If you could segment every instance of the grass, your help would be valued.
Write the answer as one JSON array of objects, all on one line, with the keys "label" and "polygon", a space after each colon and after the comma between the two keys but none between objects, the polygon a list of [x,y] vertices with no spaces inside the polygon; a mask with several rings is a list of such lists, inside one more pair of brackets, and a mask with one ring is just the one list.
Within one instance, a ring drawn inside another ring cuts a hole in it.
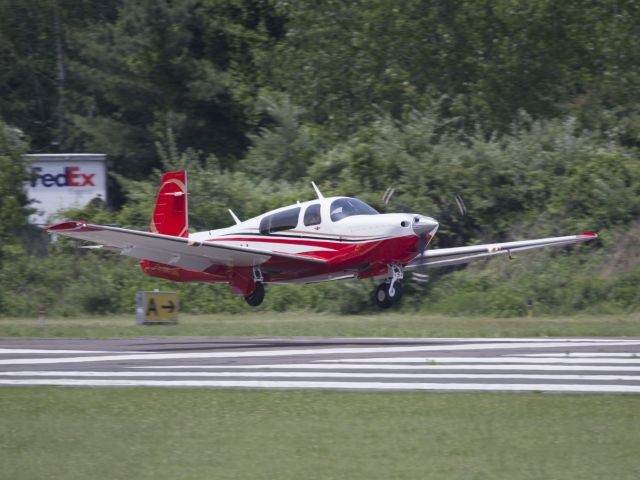
[{"label": "grass", "polygon": [[89,318],[48,318],[41,322],[35,319],[15,318],[0,318],[0,337],[53,337],[98,338],[152,336],[248,335],[265,336],[369,336],[420,337],[577,336],[640,336],[640,314],[558,317],[508,318],[459,317],[417,314],[392,313],[344,316],[302,312],[281,313],[254,313],[242,315],[219,314],[209,315],[181,315],[179,325],[136,325],[133,316],[109,316]]},{"label": "grass", "polygon": [[640,479],[640,457],[636,454],[640,438],[640,397],[610,396],[519,394],[442,394],[311,392],[298,391],[276,392],[218,390],[25,388],[0,389],[0,461],[3,479],[63,478],[68,479],[275,479],[414,479],[418,478],[441,479]]}]

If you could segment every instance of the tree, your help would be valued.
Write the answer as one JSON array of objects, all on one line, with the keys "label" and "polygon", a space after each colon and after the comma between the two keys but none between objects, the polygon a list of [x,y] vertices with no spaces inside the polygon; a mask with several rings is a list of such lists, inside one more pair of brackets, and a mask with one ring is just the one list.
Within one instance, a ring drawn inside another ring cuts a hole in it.
[{"label": "tree", "polygon": [[126,0],[118,11],[116,21],[102,23],[79,33],[74,40],[81,46],[71,64],[75,88],[80,98],[71,120],[77,131],[76,146],[109,152],[118,172],[141,178],[159,165],[153,146],[168,128],[174,132],[178,146],[215,154],[226,167],[242,155],[248,144],[246,133],[251,127],[252,103],[257,95],[252,64],[253,51],[269,41],[271,33],[268,20],[271,19],[269,2],[205,0],[184,0],[180,2],[165,0]]},{"label": "tree", "polygon": [[27,224],[27,217],[30,212],[28,208],[28,199],[24,189],[24,185],[28,178],[27,171],[22,156],[26,151],[26,145],[19,130],[11,127],[0,120],[0,246],[10,243],[17,229]]},{"label": "tree", "polygon": [[52,0],[5,0],[0,3],[0,110],[5,121],[18,127],[29,136],[34,151],[46,151],[69,147],[68,113],[76,99],[69,83],[68,59],[73,56],[75,45],[70,39],[75,31],[92,28],[93,24],[111,19],[119,2],[94,2],[90,0],[75,0],[71,2]]}]

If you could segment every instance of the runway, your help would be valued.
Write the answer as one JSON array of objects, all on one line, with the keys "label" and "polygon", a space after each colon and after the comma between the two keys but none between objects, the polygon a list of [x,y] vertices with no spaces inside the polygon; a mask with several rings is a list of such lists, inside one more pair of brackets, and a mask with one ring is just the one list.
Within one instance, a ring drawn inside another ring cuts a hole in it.
[{"label": "runway", "polygon": [[0,386],[151,387],[276,389],[310,389],[370,391],[492,391],[570,393],[640,393],[640,338],[476,338],[456,339],[434,338],[352,338],[180,337],[144,338],[118,340],[0,339]]}]

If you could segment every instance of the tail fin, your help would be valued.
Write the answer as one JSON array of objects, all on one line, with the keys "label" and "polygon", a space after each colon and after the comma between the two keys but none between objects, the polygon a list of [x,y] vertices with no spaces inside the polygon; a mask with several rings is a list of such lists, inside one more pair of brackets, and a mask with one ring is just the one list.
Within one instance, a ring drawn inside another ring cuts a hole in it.
[{"label": "tail fin", "polygon": [[163,175],[150,227],[150,232],[181,237],[188,237],[188,220],[187,211],[188,207],[187,196],[187,180],[185,171],[167,173]]}]

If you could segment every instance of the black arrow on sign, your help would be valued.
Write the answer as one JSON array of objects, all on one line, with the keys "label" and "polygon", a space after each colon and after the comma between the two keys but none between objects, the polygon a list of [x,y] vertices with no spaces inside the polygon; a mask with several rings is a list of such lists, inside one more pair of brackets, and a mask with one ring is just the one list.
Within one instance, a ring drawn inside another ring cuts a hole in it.
[{"label": "black arrow on sign", "polygon": [[175,306],[174,302],[170,300],[168,303],[168,305],[162,305],[161,307],[162,309],[166,309],[169,313],[171,313],[175,310]]}]

